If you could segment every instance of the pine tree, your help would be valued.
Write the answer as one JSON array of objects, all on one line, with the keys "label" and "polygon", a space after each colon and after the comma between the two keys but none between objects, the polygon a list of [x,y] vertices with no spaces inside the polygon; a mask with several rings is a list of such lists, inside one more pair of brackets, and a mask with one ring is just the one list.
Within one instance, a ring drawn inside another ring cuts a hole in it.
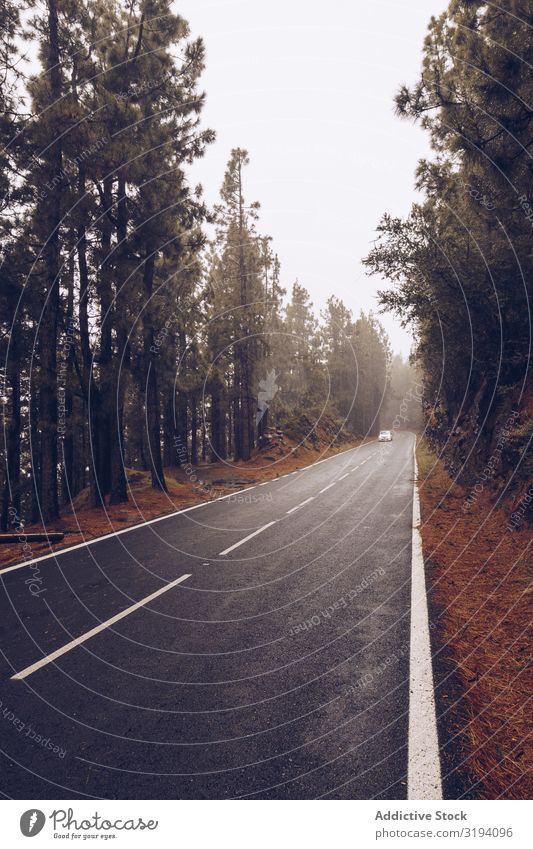
[{"label": "pine tree", "polygon": [[244,196],[243,170],[249,163],[248,152],[238,148],[233,150],[226,171],[221,191],[221,205],[217,208],[218,241],[221,246],[226,278],[233,293],[234,348],[233,363],[233,389],[234,455],[236,459],[249,460],[254,441],[254,422],[255,418],[254,385],[256,378],[257,350],[257,332],[261,324],[261,314],[256,305],[261,301],[260,256],[254,226],[259,205],[256,201],[247,207]]},{"label": "pine tree", "polygon": [[416,358],[423,370],[426,400],[440,422],[436,429],[442,445],[455,450],[460,463],[481,461],[485,448],[468,457],[450,432],[458,435],[463,427],[476,432],[489,413],[496,416],[501,397],[526,378],[530,351],[529,305],[532,279],[531,230],[527,215],[532,177],[530,154],[532,81],[529,66],[533,58],[533,43],[526,2],[513,4],[513,14],[497,12],[482,2],[452,2],[439,18],[432,18],[424,46],[423,74],[414,88],[402,87],[396,101],[399,114],[419,121],[428,130],[435,154],[433,160],[419,162],[415,186],[425,194],[422,202],[415,205],[406,221],[385,215],[378,229],[378,241],[366,260],[371,271],[389,279],[393,285],[380,296],[382,304],[396,311],[405,322],[414,321],[418,338]]}]

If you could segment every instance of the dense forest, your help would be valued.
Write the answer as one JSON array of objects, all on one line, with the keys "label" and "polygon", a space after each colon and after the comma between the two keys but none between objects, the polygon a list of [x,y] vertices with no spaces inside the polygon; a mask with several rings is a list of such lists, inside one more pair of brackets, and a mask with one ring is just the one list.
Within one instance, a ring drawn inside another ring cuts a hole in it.
[{"label": "dense forest", "polygon": [[[377,241],[366,260],[369,271],[388,279],[392,285],[380,294],[382,304],[416,327],[418,341],[416,361],[424,377],[424,401],[427,435],[456,476],[474,477],[492,455],[503,457],[498,467],[522,483],[533,475],[530,445],[533,434],[533,395],[531,383],[531,306],[533,270],[533,110],[533,34],[530,2],[515,0],[506,9],[474,0],[452,0],[444,14],[431,20],[425,42],[421,77],[412,87],[402,86],[395,101],[399,116],[416,121],[429,133],[434,157],[419,162],[415,186],[423,196],[405,220],[386,214],[379,225]],[[506,422],[514,422],[508,436]]]},{"label": "dense forest", "polygon": [[[199,85],[206,56],[202,40],[191,40],[188,23],[172,11],[170,0],[67,0],[47,0],[41,4],[3,0],[0,9],[1,50],[0,347],[3,416],[1,529],[35,521],[52,522],[79,492],[88,487],[92,506],[122,503],[128,499],[127,469],[148,469],[154,489],[166,490],[165,470],[186,463],[248,460],[261,446],[269,427],[286,427],[302,418],[313,426],[325,413],[356,435],[375,434],[390,381],[391,355],[384,329],[372,315],[355,316],[334,296],[318,319],[303,285],[282,286],[280,262],[268,236],[260,232],[259,204],[246,196],[247,151],[237,148],[230,152],[216,208],[207,208],[201,187],[189,184],[188,167],[202,156],[216,135],[200,123],[205,96]],[[41,72],[28,76],[24,56],[37,57]],[[524,345],[518,336],[513,337],[518,369]]]}]

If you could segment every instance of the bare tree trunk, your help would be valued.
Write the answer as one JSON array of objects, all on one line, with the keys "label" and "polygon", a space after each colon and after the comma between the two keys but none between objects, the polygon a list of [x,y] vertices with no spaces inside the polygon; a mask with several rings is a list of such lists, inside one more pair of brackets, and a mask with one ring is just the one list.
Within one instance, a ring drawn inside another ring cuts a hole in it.
[{"label": "bare tree trunk", "polygon": [[62,355],[60,359],[60,372],[64,390],[63,431],[60,435],[63,452],[61,497],[64,504],[69,503],[75,494],[74,465],[73,381],[74,347],[73,325],[74,321],[74,254],[70,254],[69,261],[67,285],[68,291],[67,295],[65,333]]},{"label": "bare tree trunk", "polygon": [[[87,426],[83,425],[81,432],[81,446],[80,455],[78,459],[79,479],[80,484],[79,488],[81,492],[87,486],[86,477],[87,438]],[[84,399],[82,400],[82,409],[86,411]],[[87,416],[85,414],[84,419],[86,420]]]},{"label": "bare tree trunk", "polygon": [[235,457],[234,442],[234,405],[229,402],[227,412],[227,457]]},{"label": "bare tree trunk", "polygon": [[197,400],[195,395],[193,394],[190,401],[191,411],[191,462],[194,466],[198,466],[198,431],[197,408]]},{"label": "bare tree trunk", "polygon": [[[95,436],[91,460],[94,467],[94,473],[102,502],[111,489],[111,434],[114,409],[115,387],[112,338],[113,314],[112,268],[111,253],[112,224],[108,216],[113,208],[112,177],[106,176],[103,181],[103,188],[100,248],[100,263],[98,285],[100,308],[99,328],[100,334],[99,368],[100,374],[99,397],[93,397],[93,390],[91,385],[91,408],[96,417],[94,424]],[[94,382],[94,374],[91,380],[91,384]]]},{"label": "bare tree trunk", "polygon": [[[39,399],[40,461],[40,484],[39,495],[41,518],[44,523],[53,522],[59,517],[58,486],[57,409],[57,337],[60,300],[60,236],[62,188],[62,154],[61,133],[57,127],[57,135],[50,144],[46,154],[52,187],[46,200],[46,240],[43,252],[45,261],[47,288],[39,329],[41,377]],[[55,0],[48,0],[48,71],[52,104],[58,103],[61,97],[61,84],[57,5]]]},{"label": "bare tree trunk", "polygon": [[[185,465],[189,459],[188,428],[188,402],[187,393],[182,390],[178,390],[176,405],[178,457],[179,465]],[[186,355],[187,342],[185,330],[178,330],[178,357],[182,374],[182,378],[185,377],[187,368]]]},{"label": "bare tree trunk", "polygon": [[[18,293],[14,288],[8,295],[8,307],[9,323],[11,330],[8,358],[6,365],[6,388],[10,404],[8,419],[5,450],[6,456],[5,474],[6,478],[2,496],[2,507],[0,523],[2,530],[6,530],[20,521],[20,467],[21,455],[20,446],[21,424],[20,360],[22,352],[20,325],[20,318],[17,313]],[[9,516],[9,506],[15,511],[15,515]]]},{"label": "bare tree trunk", "polygon": [[127,347],[128,343],[126,326],[124,319],[126,312],[126,284],[128,269],[128,254],[127,233],[128,215],[125,178],[119,173],[117,189],[117,237],[118,243],[116,251],[116,290],[113,314],[117,343],[117,350],[114,364],[111,370],[111,379],[112,393],[108,398],[107,413],[109,417],[110,435],[111,481],[110,505],[128,502],[127,483],[122,451],[123,437],[123,418],[126,383]]},{"label": "bare tree trunk", "polygon": [[249,380],[248,345],[247,340],[244,344],[245,348],[242,359],[241,368],[242,377],[241,382],[241,397],[240,402],[241,422],[240,429],[241,449],[240,456],[244,461],[248,461],[251,455],[250,424],[251,417],[250,412],[250,391]]},{"label": "bare tree trunk", "polygon": [[146,400],[146,413],[152,488],[168,493],[164,474],[161,450],[160,410],[157,373],[157,354],[152,353],[156,350],[154,343],[154,333],[152,315],[152,305],[153,283],[155,264],[155,252],[148,243],[146,257],[144,263],[143,283],[145,304],[142,315],[143,325],[144,365]]},{"label": "bare tree trunk", "polygon": [[[30,441],[32,486],[31,497],[30,520],[33,525],[38,522],[40,517],[39,512],[40,472],[39,435],[38,431],[39,425],[39,392],[33,391],[33,387],[30,380],[29,400],[30,416]],[[40,372],[38,368],[34,373],[33,379],[37,386],[39,382]],[[35,332],[37,332],[35,324]]]},{"label": "bare tree trunk", "polygon": [[163,418],[163,457],[164,467],[173,467],[177,465],[176,456],[176,450],[175,443],[176,431],[174,418],[174,414],[173,387],[164,405]]},{"label": "bare tree trunk", "polygon": [[[92,377],[92,356],[90,344],[88,311],[89,295],[89,277],[87,259],[87,244],[83,202],[81,199],[86,195],[84,166],[80,166],[78,184],[80,215],[80,222],[77,229],[78,259],[78,267],[80,282],[80,290],[78,311],[81,357],[81,382],[88,422],[89,447],[91,454],[89,458],[89,474],[90,502],[92,507],[103,507],[103,492],[99,475],[101,467],[100,432],[99,426],[101,422],[101,398],[100,391]],[[85,469],[82,476],[85,478]]]},{"label": "bare tree trunk", "polygon": [[242,166],[239,162],[239,269],[241,309],[240,314],[242,331],[236,352],[240,367],[240,448],[239,457],[246,461],[250,459],[251,454],[250,437],[251,418],[250,401],[250,387],[249,336],[248,317],[249,313],[248,298],[247,274],[244,251],[244,203],[242,191]]},{"label": "bare tree trunk", "polygon": [[221,386],[217,381],[213,386],[211,394],[211,407],[210,418],[211,428],[212,460],[217,461],[226,458],[225,417],[222,407]]},{"label": "bare tree trunk", "polygon": [[202,417],[201,438],[201,444],[202,446],[201,451],[201,455],[202,463],[206,463],[207,453],[207,438],[205,421],[205,417]]},{"label": "bare tree trunk", "polygon": [[242,424],[241,405],[241,386],[239,362],[238,356],[236,354],[234,366],[233,405],[233,455],[235,460],[242,459],[242,452],[241,429]]}]

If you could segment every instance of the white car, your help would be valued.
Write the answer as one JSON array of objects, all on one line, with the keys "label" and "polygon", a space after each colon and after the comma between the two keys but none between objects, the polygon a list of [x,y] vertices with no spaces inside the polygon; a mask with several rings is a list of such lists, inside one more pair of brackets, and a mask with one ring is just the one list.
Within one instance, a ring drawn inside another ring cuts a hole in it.
[{"label": "white car", "polygon": [[379,438],[379,442],[391,442],[393,438],[392,433],[390,430],[382,430],[384,431],[380,431]]}]

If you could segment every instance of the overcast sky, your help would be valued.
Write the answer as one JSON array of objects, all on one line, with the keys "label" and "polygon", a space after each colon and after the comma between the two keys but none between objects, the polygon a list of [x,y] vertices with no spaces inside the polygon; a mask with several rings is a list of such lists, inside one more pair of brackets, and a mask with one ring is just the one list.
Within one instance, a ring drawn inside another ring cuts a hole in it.
[{"label": "overcast sky", "polygon": [[[189,22],[193,36],[202,35],[207,47],[207,68],[202,80],[208,98],[202,121],[217,131],[217,141],[193,170],[194,180],[203,184],[208,201],[215,202],[231,147],[247,148],[252,159],[246,175],[246,199],[261,201],[260,232],[271,235],[282,266],[282,283],[288,290],[296,278],[309,290],[316,308],[321,308],[331,293],[339,297],[355,312],[377,308],[375,294],[380,282],[366,276],[361,263],[375,237],[375,228],[383,211],[406,215],[414,198],[413,173],[418,159],[428,154],[428,141],[421,128],[394,117],[393,97],[401,82],[414,82],[420,70],[422,45],[429,17],[444,10],[446,0],[328,0],[179,0],[174,7]],[[412,344],[409,336],[390,315],[381,317],[395,350],[407,355]]]}]

